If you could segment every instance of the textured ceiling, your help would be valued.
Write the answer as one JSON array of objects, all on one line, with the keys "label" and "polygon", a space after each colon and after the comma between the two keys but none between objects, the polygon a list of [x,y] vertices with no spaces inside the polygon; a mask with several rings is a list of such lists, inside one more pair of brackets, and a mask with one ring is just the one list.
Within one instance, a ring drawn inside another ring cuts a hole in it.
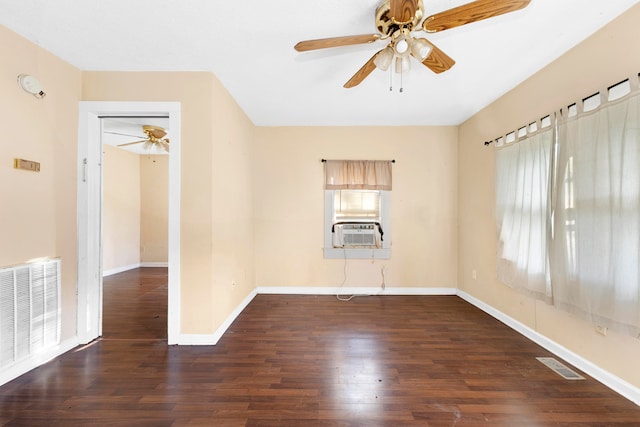
[{"label": "textured ceiling", "polygon": [[[393,91],[389,91],[390,74],[376,70],[360,85],[352,89],[343,89],[343,85],[385,42],[300,53],[292,49],[297,41],[337,36],[375,33],[374,14],[379,0],[275,0],[218,1],[212,0],[0,0],[0,23],[29,39],[82,70],[152,71],[158,70],[211,71],[216,75],[255,124],[260,126],[337,125],[455,125],[462,122],[580,42],[640,0],[533,0],[524,10],[426,36],[457,63],[450,71],[437,75],[414,60],[411,70],[403,76],[403,92],[399,92],[399,75],[393,75]],[[468,2],[464,0],[424,0],[426,16]]]}]

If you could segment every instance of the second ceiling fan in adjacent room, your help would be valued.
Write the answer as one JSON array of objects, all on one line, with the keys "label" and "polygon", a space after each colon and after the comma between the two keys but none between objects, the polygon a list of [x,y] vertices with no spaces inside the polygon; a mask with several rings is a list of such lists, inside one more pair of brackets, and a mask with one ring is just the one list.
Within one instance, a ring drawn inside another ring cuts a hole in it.
[{"label": "second ceiling fan in adjacent room", "polygon": [[[125,143],[117,144],[118,147],[122,147],[137,144],[144,143],[143,150],[149,150],[153,147],[159,150],[163,150],[169,153],[169,146],[170,140],[166,137],[167,133],[164,128],[159,126],[147,125],[142,125],[142,132],[146,135],[146,139]],[[127,136],[126,134],[106,131],[105,133],[110,133],[118,135]],[[134,135],[129,135],[133,137],[138,137]]]}]

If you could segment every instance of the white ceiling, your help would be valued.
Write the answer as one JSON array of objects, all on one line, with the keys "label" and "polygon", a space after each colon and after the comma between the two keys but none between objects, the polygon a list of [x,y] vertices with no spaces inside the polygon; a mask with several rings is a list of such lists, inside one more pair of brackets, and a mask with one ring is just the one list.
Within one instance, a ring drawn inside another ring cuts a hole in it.
[{"label": "white ceiling", "polygon": [[[462,122],[580,42],[640,0],[533,0],[524,10],[426,36],[458,63],[450,70],[438,76],[414,60],[410,72],[404,75],[404,92],[398,92],[399,81],[395,77],[394,91],[389,92],[389,74],[376,70],[357,88],[343,89],[343,85],[385,42],[300,53],[292,49],[297,41],[337,36],[375,33],[374,12],[380,0],[244,0],[134,0],[0,0],[0,23],[38,44],[82,70],[163,71],[212,71],[257,126],[341,125],[455,125]],[[463,4],[469,0],[425,0],[425,16]]]}]

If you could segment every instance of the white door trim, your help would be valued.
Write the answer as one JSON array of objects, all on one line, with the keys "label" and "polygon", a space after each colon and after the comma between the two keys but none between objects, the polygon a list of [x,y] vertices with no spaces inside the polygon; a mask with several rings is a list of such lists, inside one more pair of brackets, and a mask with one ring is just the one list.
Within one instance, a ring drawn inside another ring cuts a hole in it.
[{"label": "white door trim", "polygon": [[134,102],[84,101],[79,103],[78,166],[78,235],[77,334],[80,343],[87,343],[101,335],[102,315],[102,262],[101,258],[102,168],[101,117],[123,115],[168,115],[170,124],[171,146],[169,162],[168,263],[168,344],[177,344],[180,332],[180,165],[181,107],[179,102]]}]

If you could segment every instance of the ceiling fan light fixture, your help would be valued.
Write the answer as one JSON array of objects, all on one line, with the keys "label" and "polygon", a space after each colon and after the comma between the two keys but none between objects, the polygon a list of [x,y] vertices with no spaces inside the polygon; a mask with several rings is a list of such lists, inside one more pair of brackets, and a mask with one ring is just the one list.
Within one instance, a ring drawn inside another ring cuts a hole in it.
[{"label": "ceiling fan light fixture", "polygon": [[410,70],[410,61],[408,56],[401,57],[397,56],[395,62],[395,69],[396,73],[401,73],[406,72]]},{"label": "ceiling fan light fixture", "polygon": [[394,52],[392,48],[388,47],[379,52],[374,59],[374,65],[379,69],[383,71],[388,70],[394,56]]},{"label": "ceiling fan light fixture", "polygon": [[409,44],[407,39],[403,37],[398,40],[395,45],[395,49],[397,54],[400,55],[404,55],[408,52],[409,48]]},{"label": "ceiling fan light fixture", "polygon": [[411,44],[411,54],[415,57],[421,62],[425,60],[430,54],[433,48],[431,44],[430,44],[424,39],[414,39]]},{"label": "ceiling fan light fixture", "polygon": [[403,34],[395,38],[393,45],[393,51],[397,56],[402,57],[408,56],[411,52],[411,45],[412,45],[410,36]]}]

